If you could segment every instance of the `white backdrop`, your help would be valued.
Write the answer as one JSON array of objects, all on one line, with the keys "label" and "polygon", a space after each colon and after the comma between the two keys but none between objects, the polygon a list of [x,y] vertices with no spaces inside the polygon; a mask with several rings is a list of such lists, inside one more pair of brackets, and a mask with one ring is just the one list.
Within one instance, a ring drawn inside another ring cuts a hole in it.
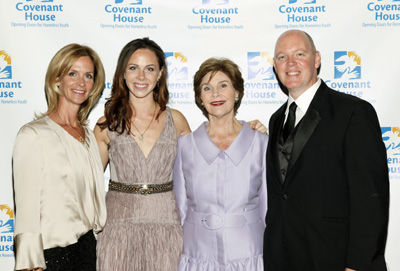
[{"label": "white backdrop", "polygon": [[166,53],[169,72],[170,106],[179,110],[186,116],[193,130],[205,119],[194,104],[192,85],[193,75],[204,60],[210,57],[227,57],[239,64],[246,82],[244,98],[237,117],[245,120],[258,119],[267,125],[271,115],[286,100],[286,96],[281,92],[272,73],[271,64],[275,41],[280,34],[286,30],[295,28],[307,31],[313,38],[322,55],[322,68],[320,76],[330,87],[362,98],[370,102],[377,110],[382,128],[382,135],[388,150],[388,159],[391,187],[391,202],[389,232],[386,255],[390,270],[400,270],[400,260],[398,256],[400,236],[400,113],[398,107],[400,84],[397,77],[400,71],[400,57],[398,46],[400,39],[400,0],[394,0],[219,0],[87,0],[1,0],[0,7],[0,116],[1,124],[0,155],[0,270],[12,270],[14,261],[13,250],[13,203],[11,157],[14,139],[20,127],[25,123],[32,120],[35,112],[45,112],[44,76],[50,59],[64,45],[74,42],[90,46],[98,52],[106,69],[106,83],[102,99],[90,116],[91,128],[103,113],[105,98],[109,96],[113,74],[120,50],[129,40],[147,36],[159,43]]}]

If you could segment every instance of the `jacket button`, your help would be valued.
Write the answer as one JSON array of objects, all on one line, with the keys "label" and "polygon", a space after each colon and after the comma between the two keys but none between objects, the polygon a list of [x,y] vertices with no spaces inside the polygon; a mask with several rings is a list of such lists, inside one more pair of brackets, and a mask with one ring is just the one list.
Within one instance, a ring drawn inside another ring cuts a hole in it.
[{"label": "jacket button", "polygon": [[283,194],[282,197],[282,199],[287,200],[288,198],[287,194]]}]

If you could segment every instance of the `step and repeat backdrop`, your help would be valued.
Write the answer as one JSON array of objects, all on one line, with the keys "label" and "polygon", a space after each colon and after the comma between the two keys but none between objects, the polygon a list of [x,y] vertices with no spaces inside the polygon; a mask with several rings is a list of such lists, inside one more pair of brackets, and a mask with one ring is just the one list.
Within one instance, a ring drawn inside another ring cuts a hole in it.
[{"label": "step and repeat backdrop", "polygon": [[[102,116],[106,99],[110,94],[113,75],[120,50],[128,42],[136,38],[149,37],[154,40],[163,48],[168,62],[170,99],[169,106],[179,110],[186,116],[193,131],[205,119],[194,103],[193,86],[193,76],[202,62],[210,57],[227,57],[239,64],[245,81],[245,95],[238,114],[239,119],[249,120],[258,119],[267,125],[271,115],[287,98],[280,89],[272,70],[274,45],[279,35],[288,29],[302,29],[310,34],[322,56],[322,68],[320,76],[331,88],[369,101],[377,111],[382,129],[382,136],[387,148],[391,193],[390,221],[386,255],[389,268],[393,271],[400,270],[400,164],[400,83],[399,79],[400,67],[400,0],[209,0],[50,0],[2,0],[0,4],[0,125],[0,270],[13,270],[14,260],[13,232],[14,228],[14,210],[12,180],[12,150],[15,137],[20,127],[34,118],[34,113],[43,112],[47,109],[44,90],[44,77],[50,59],[60,48],[69,43],[78,43],[90,46],[98,52],[106,69],[106,81],[102,98],[90,116],[90,128],[94,126],[98,118]],[[105,183],[110,178],[106,170]]]}]

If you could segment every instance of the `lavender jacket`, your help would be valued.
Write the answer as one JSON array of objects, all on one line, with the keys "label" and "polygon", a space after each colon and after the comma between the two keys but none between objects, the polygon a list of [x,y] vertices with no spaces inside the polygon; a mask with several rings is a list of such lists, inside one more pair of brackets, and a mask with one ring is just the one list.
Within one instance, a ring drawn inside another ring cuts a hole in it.
[{"label": "lavender jacket", "polygon": [[266,170],[266,152],[268,139],[267,135],[253,130],[244,122],[240,133],[228,149],[224,151],[220,150],[212,141],[208,135],[205,127],[208,122],[204,122],[197,130],[190,134],[184,135],[179,138],[177,156],[174,168],[174,189],[183,227],[184,241],[184,249],[178,270],[263,270],[263,236],[265,228],[265,217],[267,209]]}]

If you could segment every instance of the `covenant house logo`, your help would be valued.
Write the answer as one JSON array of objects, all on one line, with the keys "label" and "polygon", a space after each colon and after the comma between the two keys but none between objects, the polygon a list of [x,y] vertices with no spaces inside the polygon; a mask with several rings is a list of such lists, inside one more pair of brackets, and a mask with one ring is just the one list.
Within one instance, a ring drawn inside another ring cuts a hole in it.
[{"label": "covenant house logo", "polygon": [[282,14],[287,14],[287,23],[301,23],[299,22],[307,23],[318,22],[320,14],[327,12],[325,5],[317,5],[317,0],[302,0],[304,1],[296,0],[289,0],[288,5],[280,5],[278,10]]},{"label": "covenant house logo", "polygon": [[142,6],[142,0],[115,0],[113,4],[109,4],[105,6],[105,12],[112,15],[113,23],[143,23],[145,19],[144,14],[152,14],[152,7],[148,6]]},{"label": "covenant house logo", "polygon": [[44,0],[40,1],[36,0],[27,0],[24,2],[18,2],[16,5],[16,10],[24,13],[24,17],[25,21],[30,22],[55,22],[58,14],[64,11],[64,4],[54,4],[52,0]]},{"label": "covenant house logo", "polygon": [[168,87],[170,91],[169,94],[171,104],[193,104],[193,84],[191,80],[189,82],[188,69],[188,58],[181,52],[165,52],[166,61],[168,72]]},{"label": "covenant house logo", "polygon": [[387,157],[388,169],[390,178],[396,179],[400,179],[400,127],[381,127],[382,135],[383,142],[385,143],[387,153]]},{"label": "covenant house logo", "polygon": [[231,24],[233,16],[239,15],[239,8],[230,6],[228,0],[203,0],[202,5],[193,7],[192,12],[200,17],[200,23],[205,24]]},{"label": "covenant house logo", "polygon": [[168,68],[168,79],[171,81],[187,80],[188,78],[188,60],[186,56],[183,53],[179,52],[166,52],[165,54],[167,66]]},{"label": "covenant house logo", "polygon": [[0,205],[0,256],[3,257],[13,257],[14,255],[14,234],[13,236],[14,230],[14,214],[12,209],[7,205],[3,204],[4,205]]},{"label": "covenant house logo", "polygon": [[247,53],[248,75],[248,80],[274,80],[275,76],[273,70],[273,55],[268,52],[249,52]]},{"label": "covenant house logo", "polygon": [[16,99],[16,93],[15,91],[22,88],[22,82],[20,81],[10,80],[14,78],[13,77],[11,57],[5,50],[0,50],[0,98],[1,104],[27,104],[27,100],[22,100]]},{"label": "covenant house logo", "polygon": [[361,79],[361,58],[356,52],[352,51],[335,51],[334,54],[334,66],[335,70],[334,77],[336,79],[344,79],[346,80]]}]

